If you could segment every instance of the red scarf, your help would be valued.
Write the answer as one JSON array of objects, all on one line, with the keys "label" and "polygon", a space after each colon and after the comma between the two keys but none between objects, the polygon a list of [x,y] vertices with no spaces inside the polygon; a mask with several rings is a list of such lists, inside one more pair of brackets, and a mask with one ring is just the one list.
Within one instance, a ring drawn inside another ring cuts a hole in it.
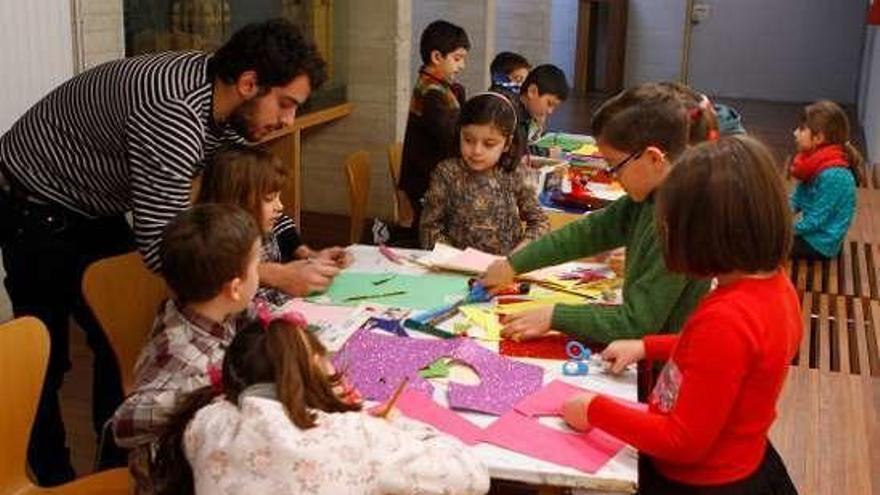
[{"label": "red scarf", "polygon": [[792,175],[797,179],[803,182],[809,182],[820,173],[826,169],[836,167],[849,168],[848,161],[843,146],[839,145],[826,145],[812,151],[799,153],[794,157],[792,167]]}]

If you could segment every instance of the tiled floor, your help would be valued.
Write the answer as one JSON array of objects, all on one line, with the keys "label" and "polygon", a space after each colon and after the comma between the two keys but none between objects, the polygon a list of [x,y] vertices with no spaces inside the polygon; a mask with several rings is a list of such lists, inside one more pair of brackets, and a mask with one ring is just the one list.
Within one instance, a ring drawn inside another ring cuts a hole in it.
[{"label": "tiled floor", "polygon": [[[91,352],[87,347],[80,331],[73,329],[71,337],[73,369],[68,375],[62,392],[64,413],[75,466],[79,474],[90,472],[93,459],[94,443],[90,422]],[[781,159],[793,151],[791,133],[801,104],[735,100],[720,100],[737,108],[743,116],[744,124],[750,133],[765,141]],[[312,213],[303,213],[303,238],[315,247],[344,244],[348,234],[348,221],[345,217]],[[596,99],[573,97],[559,108],[551,118],[550,129],[561,129],[578,133],[588,133],[590,113],[600,102]],[[4,290],[0,289],[0,322],[11,318],[11,310]],[[854,141],[862,143],[861,133],[859,129]]]}]

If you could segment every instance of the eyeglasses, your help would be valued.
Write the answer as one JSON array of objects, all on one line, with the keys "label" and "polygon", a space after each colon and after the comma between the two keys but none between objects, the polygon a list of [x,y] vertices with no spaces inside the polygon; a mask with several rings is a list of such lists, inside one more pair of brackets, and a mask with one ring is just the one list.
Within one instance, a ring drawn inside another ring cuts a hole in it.
[{"label": "eyeglasses", "polygon": [[639,158],[642,154],[644,150],[640,150],[632,153],[616,164],[605,168],[605,172],[609,175],[614,176],[618,176],[625,165],[626,165],[633,160]]}]

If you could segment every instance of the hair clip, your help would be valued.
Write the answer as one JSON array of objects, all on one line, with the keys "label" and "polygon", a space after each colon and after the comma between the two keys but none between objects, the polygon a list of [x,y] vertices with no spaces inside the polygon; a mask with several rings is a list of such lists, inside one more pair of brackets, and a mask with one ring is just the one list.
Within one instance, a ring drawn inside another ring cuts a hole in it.
[{"label": "hair clip", "polygon": [[210,384],[214,393],[218,395],[223,393],[222,368],[212,364],[208,367],[207,372]]},{"label": "hair clip", "polygon": [[308,325],[306,318],[301,312],[291,310],[280,314],[274,314],[264,301],[258,301],[255,308],[256,318],[264,329],[267,329],[272,322],[276,320],[281,320],[286,322],[299,328],[306,328]]},{"label": "hair clip", "polygon": [[689,110],[689,117],[692,122],[696,122],[700,120],[702,118],[703,114],[703,109],[700,107],[696,107]]}]

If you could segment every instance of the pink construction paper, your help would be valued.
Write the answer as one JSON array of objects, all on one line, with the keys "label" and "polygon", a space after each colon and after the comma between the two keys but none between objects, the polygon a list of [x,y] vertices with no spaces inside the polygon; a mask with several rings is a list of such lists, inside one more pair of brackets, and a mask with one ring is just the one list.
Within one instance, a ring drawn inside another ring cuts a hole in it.
[{"label": "pink construction paper", "polygon": [[366,399],[384,401],[390,397],[399,383],[406,377],[410,379],[408,388],[420,391],[431,397],[434,387],[417,372],[441,357],[449,356],[473,368],[481,380],[476,386],[450,382],[448,389],[448,401],[452,409],[463,409],[499,415],[508,411],[524,397],[540,389],[543,379],[543,369],[534,365],[515,361],[497,354],[467,339],[419,339],[376,333],[366,329],[358,329],[333,359],[336,368],[342,370]]},{"label": "pink construction paper", "polygon": [[[528,396],[514,406],[515,410],[527,416],[560,416],[562,405],[573,395],[591,391],[560,380],[553,380],[535,393]],[[613,400],[626,406],[641,410],[647,410],[647,404],[628,401],[613,397],[608,397]]]},{"label": "pink construction paper", "polygon": [[443,265],[449,266],[477,273],[483,273],[495,261],[503,258],[472,248],[467,248],[461,253],[443,262]]},{"label": "pink construction paper", "polygon": [[430,425],[445,433],[456,437],[469,445],[473,445],[479,442],[483,430],[454,412],[440,405],[423,393],[415,390],[407,389],[400,396],[394,407],[407,417]]},{"label": "pink construction paper", "polygon": [[354,312],[355,308],[349,307],[322,305],[296,299],[284,304],[282,312],[293,311],[297,311],[301,313],[305,316],[308,323],[322,326],[325,325],[337,325],[343,323]]},{"label": "pink construction paper", "polygon": [[513,407],[515,410],[527,416],[556,416],[561,415],[561,408],[565,401],[572,396],[587,391],[584,389],[559,380],[553,380],[535,393],[528,396]]},{"label": "pink construction paper", "polygon": [[558,464],[575,468],[588,473],[594,473],[603,466],[623,448],[625,444],[608,434],[596,428],[591,428],[586,433],[577,432],[567,433],[540,424],[537,420],[523,416],[515,411],[511,411],[497,420],[484,430],[480,440],[536,458]]}]

